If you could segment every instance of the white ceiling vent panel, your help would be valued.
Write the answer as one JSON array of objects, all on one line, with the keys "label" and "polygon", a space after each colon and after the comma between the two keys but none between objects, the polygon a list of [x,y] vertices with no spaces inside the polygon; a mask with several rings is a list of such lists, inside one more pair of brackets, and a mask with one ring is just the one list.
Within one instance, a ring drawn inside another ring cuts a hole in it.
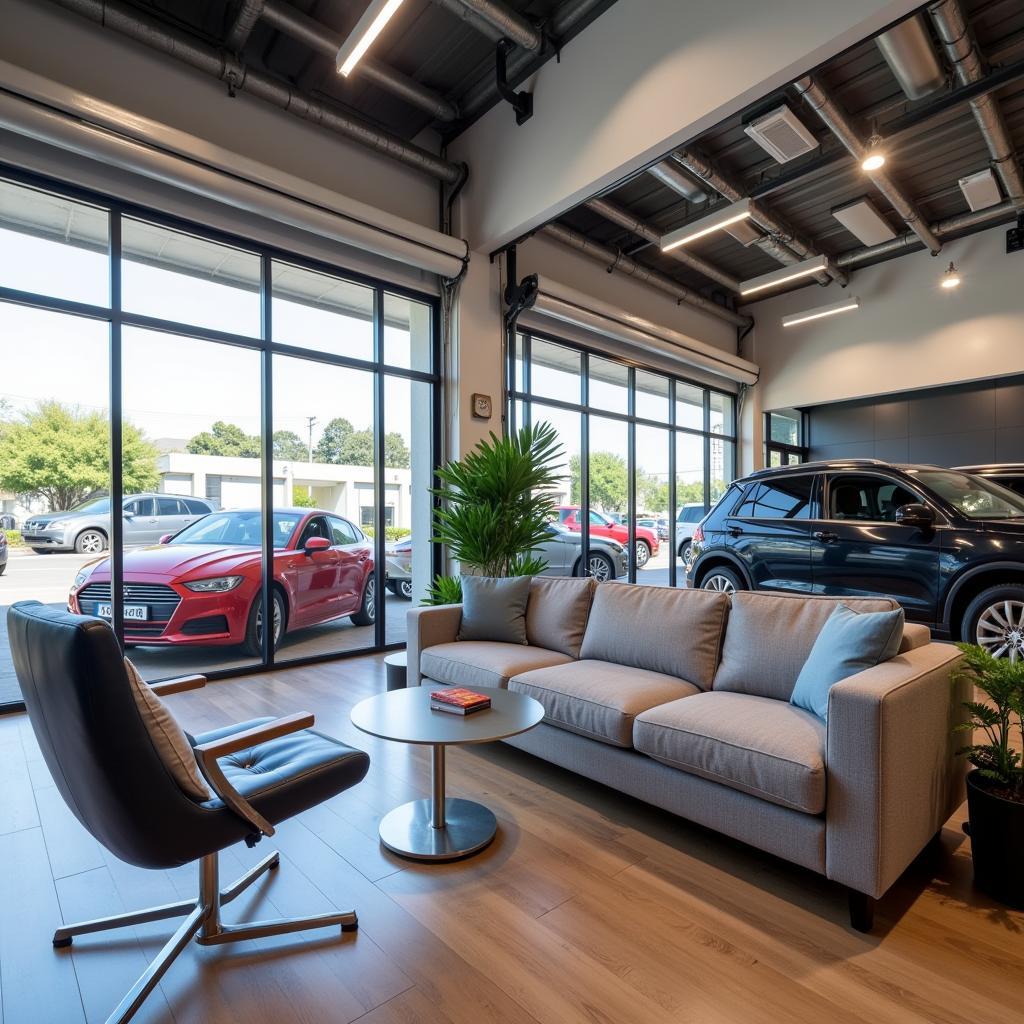
[{"label": "white ceiling vent panel", "polygon": [[873,246],[890,240],[895,237],[895,232],[877,210],[869,198],[864,197],[830,211],[834,217],[865,246]]},{"label": "white ceiling vent panel", "polygon": [[814,136],[804,125],[788,106],[784,105],[752,121],[744,127],[744,132],[769,154],[780,163],[784,163],[818,148],[818,143]]},{"label": "white ceiling vent panel", "polygon": [[982,171],[959,179],[959,186],[972,211],[978,211],[998,204],[1002,198],[999,187],[991,169],[986,169]]}]

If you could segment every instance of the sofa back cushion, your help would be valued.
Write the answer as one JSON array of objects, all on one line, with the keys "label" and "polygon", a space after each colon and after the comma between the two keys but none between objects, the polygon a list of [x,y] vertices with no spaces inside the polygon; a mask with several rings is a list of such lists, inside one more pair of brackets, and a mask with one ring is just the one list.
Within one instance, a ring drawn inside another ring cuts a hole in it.
[{"label": "sofa back cushion", "polygon": [[526,637],[529,644],[565,654],[575,659],[579,658],[592,600],[597,583],[593,578],[567,578],[533,577],[526,612]]},{"label": "sofa back cushion", "polygon": [[898,609],[899,603],[889,598],[867,599],[812,597],[744,592],[734,593],[719,667],[714,679],[714,689],[755,695],[789,701],[797,679],[822,628],[840,602],[856,612],[880,612]]},{"label": "sofa back cushion", "polygon": [[519,644],[527,644],[525,617],[531,582],[530,577],[495,578],[467,575],[461,577],[463,594],[462,613],[458,639],[464,641],[486,641]]},{"label": "sofa back cushion", "polygon": [[728,597],[717,592],[607,583],[597,586],[580,653],[581,658],[612,662],[678,677],[704,690],[710,688],[714,677],[729,607]]}]

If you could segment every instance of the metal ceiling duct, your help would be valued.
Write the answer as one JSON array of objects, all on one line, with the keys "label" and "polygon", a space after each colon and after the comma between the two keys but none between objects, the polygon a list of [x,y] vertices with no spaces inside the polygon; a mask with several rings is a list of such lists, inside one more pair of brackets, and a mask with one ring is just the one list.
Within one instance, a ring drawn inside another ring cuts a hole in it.
[{"label": "metal ceiling duct", "polygon": [[243,0],[225,40],[225,46],[235,54],[241,53],[261,15],[264,4],[262,0]]},{"label": "metal ceiling duct", "polygon": [[[630,211],[606,199],[599,198],[586,202],[587,208],[631,233],[656,245],[660,245],[662,232],[653,225],[635,217]],[[734,293],[739,293],[739,279],[718,267],[687,251],[681,247],[670,249],[666,254],[686,266]]]},{"label": "metal ceiling duct", "polygon": [[[458,118],[458,108],[435,91],[424,86],[415,80],[371,57],[365,55],[357,66],[356,77],[373,83],[441,121],[450,122]],[[268,24],[289,37],[334,60],[344,41],[343,37],[290,4],[276,0],[257,0],[261,7],[261,17]]]},{"label": "metal ceiling duct", "polygon": [[[846,114],[827,93],[820,83],[808,76],[793,84],[796,90],[859,163],[863,162],[868,151]],[[934,254],[941,250],[941,243],[924,220],[916,206],[885,172],[873,171],[867,175],[877,189],[883,194],[907,225],[928,247]]]},{"label": "metal ceiling duct", "polygon": [[485,22],[493,31],[485,33],[494,41],[496,32],[498,39],[507,38],[528,51],[535,51],[541,48],[544,39],[541,31],[522,15],[506,6],[498,0],[433,0],[436,4],[467,20],[466,14],[473,16],[471,23],[479,29],[479,21]]},{"label": "metal ceiling duct", "polygon": [[686,175],[673,160],[667,159],[658,164],[648,168],[648,173],[661,183],[674,191],[692,203],[699,203],[707,200],[707,195],[698,184]]},{"label": "metal ceiling duct", "polygon": [[350,114],[329,106],[268,75],[250,68],[227,52],[206,44],[145,16],[117,0],[51,0],[57,5],[179,60],[224,82],[232,89],[246,92],[303,119],[322,126],[345,138],[398,161],[411,168],[455,186],[466,174],[465,166],[447,161],[426,150]]},{"label": "metal ceiling duct", "polygon": [[[1019,207],[1024,206],[1024,180],[1017,162],[1013,143],[996,97],[990,93],[969,102],[970,106],[993,160],[994,167],[1009,198]],[[929,6],[929,12],[960,84],[965,85],[982,80],[985,76],[982,60],[957,0],[942,0]]]},{"label": "metal ceiling duct", "polygon": [[[791,265],[819,254],[809,244],[799,239],[787,225],[755,200],[751,200],[751,219],[769,233],[754,243],[769,256],[784,265]],[[690,171],[731,202],[735,202],[744,197],[741,191],[708,161],[695,151],[687,150],[677,154],[677,159]],[[815,275],[814,280],[826,285],[830,279],[846,284],[846,276],[830,264],[827,273]]]},{"label": "metal ceiling duct", "polygon": [[742,316],[718,304],[655,270],[638,263],[626,255],[595,242],[587,237],[560,224],[555,223],[545,226],[543,233],[599,262],[609,271],[619,271],[670,295],[678,300],[740,328],[747,328],[752,322],[751,318]]},{"label": "metal ceiling duct", "polygon": [[911,100],[920,99],[943,87],[946,82],[946,76],[935,53],[924,20],[920,14],[915,14],[877,37],[874,41],[904,93]]}]

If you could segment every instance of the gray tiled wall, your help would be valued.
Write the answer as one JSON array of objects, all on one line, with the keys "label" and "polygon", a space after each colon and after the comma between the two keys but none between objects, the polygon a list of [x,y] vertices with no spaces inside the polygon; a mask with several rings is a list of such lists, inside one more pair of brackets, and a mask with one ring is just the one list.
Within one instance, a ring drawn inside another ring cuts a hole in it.
[{"label": "gray tiled wall", "polygon": [[981,463],[1024,461],[1024,376],[913,392],[902,395],[832,404],[808,409],[810,458],[817,459],[865,457],[894,462],[930,463],[945,466]]}]

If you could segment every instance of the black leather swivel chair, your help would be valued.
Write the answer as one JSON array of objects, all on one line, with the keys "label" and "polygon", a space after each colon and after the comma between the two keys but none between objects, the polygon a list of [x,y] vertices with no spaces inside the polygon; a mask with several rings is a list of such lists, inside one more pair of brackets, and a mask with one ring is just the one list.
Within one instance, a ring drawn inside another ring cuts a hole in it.
[{"label": "black leather swivel chair", "polygon": [[[73,936],[185,915],[185,920],[108,1019],[108,1024],[127,1022],[191,938],[208,945],[331,926],[347,931],[358,927],[354,911],[229,927],[221,921],[220,908],[280,861],[274,852],[223,891],[218,884],[218,851],[244,839],[251,845],[275,831],[273,826],[362,781],[369,767],[368,755],[309,729],[314,717],[307,712],[278,719],[258,719],[191,738],[200,768],[218,798],[200,803],[184,793],[165,766],[138,711],[116,638],[106,622],[22,601],[7,612],[10,646],[29,717],[47,765],[65,802],[84,827],[116,857],[138,866],[160,870],[199,861],[198,899],[57,928],[54,946],[70,946]],[[196,676],[153,686],[163,694],[204,686],[205,678]]]}]

